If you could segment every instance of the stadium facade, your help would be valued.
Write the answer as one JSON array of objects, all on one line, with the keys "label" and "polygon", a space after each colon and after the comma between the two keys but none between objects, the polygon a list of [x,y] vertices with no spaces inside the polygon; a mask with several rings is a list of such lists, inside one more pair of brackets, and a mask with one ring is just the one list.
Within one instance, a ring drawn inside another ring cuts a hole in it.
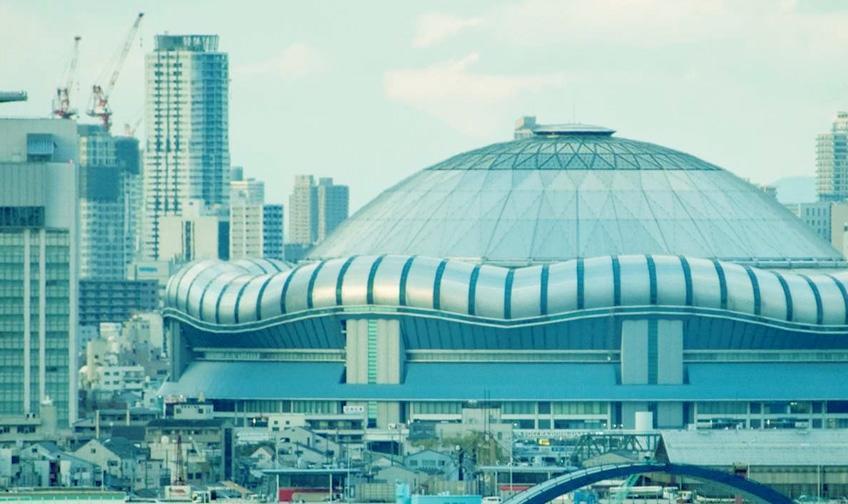
[{"label": "stadium facade", "polygon": [[503,421],[532,430],[633,428],[637,411],[653,411],[655,427],[848,428],[848,275],[843,258],[772,197],[725,170],[687,154],[653,144],[619,138],[609,129],[580,125],[534,126],[518,139],[463,153],[415,174],[383,192],[311,252],[310,259],[294,266],[274,260],[202,261],[186,265],[168,283],[165,311],[173,359],[172,379],[163,389],[164,395],[210,399],[218,412],[245,426],[287,416],[304,418],[313,428],[351,434],[416,421],[460,422],[466,409],[484,407]]}]

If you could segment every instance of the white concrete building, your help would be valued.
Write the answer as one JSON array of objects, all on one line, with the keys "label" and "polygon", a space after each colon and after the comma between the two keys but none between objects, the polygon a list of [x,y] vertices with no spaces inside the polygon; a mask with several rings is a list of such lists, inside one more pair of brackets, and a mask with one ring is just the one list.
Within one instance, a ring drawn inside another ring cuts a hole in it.
[{"label": "white concrete building", "polygon": [[207,207],[227,211],[230,163],[228,129],[228,57],[226,53],[218,52],[218,35],[156,35],[154,52],[146,56],[146,79],[145,120],[147,134],[145,150],[143,257],[155,260],[168,257],[172,249],[162,250],[159,245],[168,241],[163,235],[161,218],[181,216],[188,201],[199,200]]},{"label": "white concrete building", "polygon": [[221,218],[218,210],[206,208],[200,200],[194,200],[185,205],[180,215],[170,215],[161,217],[159,221],[159,235],[161,239],[158,248],[160,258],[177,262],[185,262],[200,259],[209,259],[226,258],[228,254],[228,223]]},{"label": "white concrete building", "polygon": [[245,179],[241,178],[230,181],[230,243],[229,254],[232,259],[251,257],[255,258],[264,257],[282,260],[284,258],[283,223],[284,210],[282,205],[265,204],[264,191],[264,182],[253,179]]}]

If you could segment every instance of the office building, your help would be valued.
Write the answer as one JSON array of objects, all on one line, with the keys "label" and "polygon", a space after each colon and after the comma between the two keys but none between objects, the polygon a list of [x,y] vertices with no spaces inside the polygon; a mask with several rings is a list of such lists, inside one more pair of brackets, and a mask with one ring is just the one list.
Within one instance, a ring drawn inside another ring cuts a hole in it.
[{"label": "office building", "polygon": [[833,123],[829,132],[818,135],[816,141],[816,157],[817,189],[819,200],[824,201],[841,201],[848,200],[848,112],[839,112]]},{"label": "office building", "polygon": [[809,226],[824,240],[830,243],[832,247],[844,255],[848,252],[846,237],[848,230],[848,202],[821,201],[813,203],[790,204],[785,206]]},{"label": "office building", "polygon": [[127,137],[112,137],[102,125],[79,125],[80,150],[80,278],[119,280],[125,278],[127,266],[134,256],[136,247],[137,223],[140,200],[140,180],[138,140]]},{"label": "office building", "polygon": [[161,221],[162,217],[179,217],[189,201],[199,200],[211,211],[221,211],[220,217],[226,220],[230,172],[228,125],[228,56],[218,50],[218,35],[156,35],[154,52],[146,56],[146,89],[145,108],[146,139],[144,162],[144,259],[158,260],[163,257]]},{"label": "office building", "polygon": [[332,178],[320,178],[317,186],[318,210],[317,221],[318,225],[317,234],[317,241],[321,242],[328,236],[348,217],[349,209],[349,190],[348,186],[334,184]]},{"label": "office building", "polygon": [[266,258],[281,260],[285,260],[284,247],[284,206],[281,204],[265,204],[263,207],[263,252],[262,256]]},{"label": "office building", "polygon": [[347,186],[334,184],[332,178],[321,177],[316,185],[313,175],[297,175],[295,179],[295,186],[289,200],[289,242],[310,246],[323,240],[348,217],[349,207],[349,190]]},{"label": "office building", "polygon": [[76,348],[78,311],[79,225],[78,203],[79,173],[79,147],[76,125],[73,121],[50,119],[0,119],[0,233],[0,364],[0,415],[38,415],[42,404],[54,404],[60,425],[67,425],[77,418],[77,383]]},{"label": "office building", "polygon": [[848,428],[848,271],[841,255],[772,197],[720,167],[677,150],[616,136],[612,130],[589,125],[534,125],[529,136],[464,152],[420,171],[384,191],[308,254],[307,261],[293,269],[274,261],[200,262],[185,266],[168,283],[164,314],[174,356],[171,378],[162,393],[203,397],[236,422],[282,414],[349,435],[384,433],[406,422],[462,422],[464,412],[485,405],[520,431],[635,428],[637,416],[651,418],[657,428]]},{"label": "office building", "polygon": [[229,222],[221,217],[221,211],[217,209],[211,209],[205,206],[201,200],[194,200],[184,204],[180,215],[166,216],[161,217],[159,227],[161,240],[159,246],[159,255],[162,260],[182,263],[202,259],[224,259],[229,257]]}]

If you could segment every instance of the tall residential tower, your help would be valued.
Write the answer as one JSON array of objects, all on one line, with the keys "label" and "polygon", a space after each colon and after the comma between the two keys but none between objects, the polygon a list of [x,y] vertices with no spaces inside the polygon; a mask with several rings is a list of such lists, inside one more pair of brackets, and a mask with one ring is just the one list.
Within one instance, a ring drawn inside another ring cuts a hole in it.
[{"label": "tall residential tower", "polygon": [[160,218],[167,216],[179,216],[188,200],[198,200],[212,212],[219,212],[224,219],[228,202],[230,161],[228,131],[228,57],[226,53],[218,52],[218,35],[157,35],[155,42],[155,50],[146,56],[146,138],[144,178],[144,231],[143,256],[148,259],[159,260]]},{"label": "tall residential tower", "polygon": [[816,145],[817,189],[818,196],[820,201],[843,201],[848,199],[848,112],[839,112],[836,117],[829,132],[818,135]]}]

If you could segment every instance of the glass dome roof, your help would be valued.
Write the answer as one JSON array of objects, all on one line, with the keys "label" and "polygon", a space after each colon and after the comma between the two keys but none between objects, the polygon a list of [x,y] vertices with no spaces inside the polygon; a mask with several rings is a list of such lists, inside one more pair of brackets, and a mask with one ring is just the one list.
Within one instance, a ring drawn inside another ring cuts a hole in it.
[{"label": "glass dome roof", "polygon": [[538,127],[525,138],[484,147],[457,155],[413,175],[390,188],[362,208],[308,255],[315,260],[358,254],[415,254],[513,265],[607,255],[642,254],[670,254],[750,262],[765,261],[831,262],[843,259],[839,253],[769,195],[727,171],[688,154],[653,144],[615,137],[611,129],[570,125]]}]

